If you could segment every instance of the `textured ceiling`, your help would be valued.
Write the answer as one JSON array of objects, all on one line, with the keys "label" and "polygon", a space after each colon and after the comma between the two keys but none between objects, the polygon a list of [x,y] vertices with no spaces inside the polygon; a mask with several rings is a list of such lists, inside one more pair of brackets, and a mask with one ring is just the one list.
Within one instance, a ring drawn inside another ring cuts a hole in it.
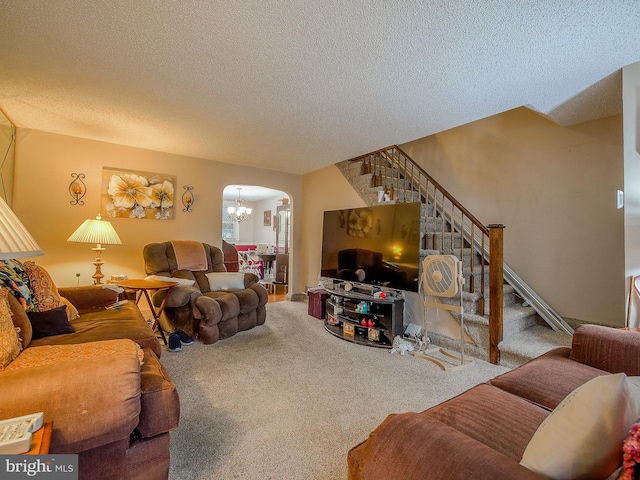
[{"label": "textured ceiling", "polygon": [[620,68],[640,60],[640,0],[429,0],[305,0],[179,0],[64,0],[0,0],[0,107],[18,126],[220,161],[304,173],[387,145],[402,143],[526,104],[564,124],[571,124],[620,112]]}]

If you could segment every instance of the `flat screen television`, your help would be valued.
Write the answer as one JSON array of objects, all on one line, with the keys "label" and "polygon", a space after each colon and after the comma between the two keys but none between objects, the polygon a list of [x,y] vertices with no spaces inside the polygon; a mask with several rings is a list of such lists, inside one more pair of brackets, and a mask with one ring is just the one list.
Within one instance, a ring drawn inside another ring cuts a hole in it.
[{"label": "flat screen television", "polygon": [[322,249],[321,276],[327,278],[352,281],[402,290],[418,291],[419,268],[420,228],[420,203],[402,203],[329,211],[324,211]]}]

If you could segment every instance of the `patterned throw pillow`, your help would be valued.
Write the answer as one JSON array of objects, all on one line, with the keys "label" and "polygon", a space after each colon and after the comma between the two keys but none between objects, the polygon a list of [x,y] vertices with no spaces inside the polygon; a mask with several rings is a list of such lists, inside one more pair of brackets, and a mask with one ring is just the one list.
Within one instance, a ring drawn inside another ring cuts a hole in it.
[{"label": "patterned throw pillow", "polygon": [[8,291],[4,288],[0,288],[0,370],[2,370],[14,360],[19,354],[21,350],[21,343],[13,323],[11,313],[7,299]]},{"label": "patterned throw pillow", "polygon": [[36,299],[38,311],[42,312],[50,310],[61,305],[61,299],[56,286],[52,279],[46,270],[32,261],[27,261],[22,264],[28,276],[31,289]]},{"label": "patterned throw pillow", "polygon": [[76,320],[79,316],[77,309],[65,298],[60,296],[58,289],[51,277],[45,269],[32,261],[25,261],[23,266],[28,276],[31,289],[35,297],[38,311],[43,312],[51,310],[65,304],[68,321]]}]

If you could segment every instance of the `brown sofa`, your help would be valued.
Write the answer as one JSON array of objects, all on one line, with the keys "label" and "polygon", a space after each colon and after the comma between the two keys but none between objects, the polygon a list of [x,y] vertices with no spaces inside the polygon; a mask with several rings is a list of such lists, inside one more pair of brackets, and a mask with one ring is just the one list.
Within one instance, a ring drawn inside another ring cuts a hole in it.
[{"label": "brown sofa", "polygon": [[[371,433],[368,439],[350,450],[348,457],[349,478],[353,480],[426,479],[470,479],[487,480],[540,479],[545,478],[520,464],[527,446],[541,424],[569,393],[593,379],[611,373],[625,373],[629,376],[640,376],[640,333],[592,325],[584,325],[576,328],[571,347],[559,347],[525,364],[421,413],[407,413],[391,415]],[[622,445],[620,441],[620,462],[622,459]]]},{"label": "brown sofa", "polygon": [[[49,336],[31,341],[32,331],[30,322],[24,309],[12,294],[7,295],[14,325],[20,329],[23,351],[0,374],[0,418],[9,418],[42,411],[45,421],[53,421],[50,453],[79,454],[79,479],[167,479],[169,470],[169,432],[178,426],[180,407],[177,391],[159,360],[161,348],[156,337],[132,301],[116,310],[104,308],[116,301],[116,292],[91,285],[91,287],[59,288],[59,294],[69,300],[79,311],[80,317],[70,321],[74,333]],[[100,347],[110,347],[95,357]]]},{"label": "brown sofa", "polygon": [[230,275],[238,275],[244,280],[238,288],[212,291],[207,274],[226,272],[222,251],[217,247],[202,243],[206,254],[207,268],[202,270],[179,269],[172,242],[146,244],[143,250],[146,274],[162,277],[170,277],[194,282],[192,286],[180,285],[172,288],[169,292],[163,291],[157,292],[153,297],[153,303],[159,307],[167,294],[168,296],[161,324],[164,330],[170,332],[178,328],[207,344],[211,344],[234,335],[238,332],[250,329],[265,322],[268,293],[255,274],[249,273],[234,273]]}]

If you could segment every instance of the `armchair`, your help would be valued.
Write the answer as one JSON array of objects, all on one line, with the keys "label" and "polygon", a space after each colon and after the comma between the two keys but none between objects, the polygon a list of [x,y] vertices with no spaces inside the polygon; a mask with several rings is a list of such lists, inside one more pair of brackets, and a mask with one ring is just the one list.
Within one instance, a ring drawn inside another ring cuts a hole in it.
[{"label": "armchair", "polygon": [[240,284],[215,289],[207,275],[216,272],[226,272],[222,251],[217,247],[198,242],[180,242],[180,252],[199,256],[203,247],[206,260],[206,268],[202,269],[179,268],[174,245],[179,242],[167,242],[147,244],[143,250],[146,274],[173,278],[180,281],[179,285],[168,291],[157,292],[153,297],[154,305],[159,306],[167,294],[167,302],[160,322],[163,329],[170,332],[178,328],[207,344],[235,335],[237,332],[250,329],[265,322],[268,294],[256,275],[251,273],[232,273],[240,279]]}]

